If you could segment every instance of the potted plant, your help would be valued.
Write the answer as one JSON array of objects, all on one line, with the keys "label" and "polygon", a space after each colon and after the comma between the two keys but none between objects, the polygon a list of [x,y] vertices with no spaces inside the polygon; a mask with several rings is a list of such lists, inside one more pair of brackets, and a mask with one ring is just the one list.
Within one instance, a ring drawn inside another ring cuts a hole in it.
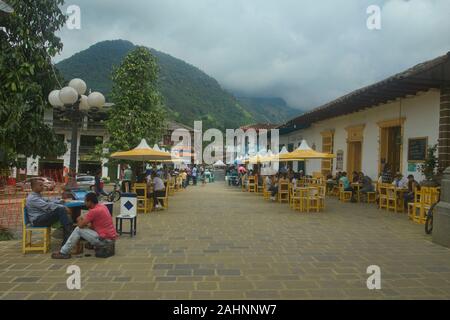
[{"label": "potted plant", "polygon": [[421,182],[421,185],[431,187],[439,186],[440,178],[438,167],[438,159],[436,155],[437,148],[437,144],[427,148],[427,156],[424,163],[420,167],[420,172],[425,176],[425,180]]}]

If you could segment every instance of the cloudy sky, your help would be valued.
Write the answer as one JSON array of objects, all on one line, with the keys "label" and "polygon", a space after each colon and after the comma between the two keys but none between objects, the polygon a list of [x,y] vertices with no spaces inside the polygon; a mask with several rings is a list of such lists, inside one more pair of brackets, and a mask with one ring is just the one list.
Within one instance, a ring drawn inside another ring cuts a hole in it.
[{"label": "cloudy sky", "polygon": [[[450,0],[126,0],[66,0],[64,11],[70,5],[78,5],[81,10],[81,30],[62,29],[60,35],[64,44],[63,53],[54,60],[59,61],[102,40],[123,39],[168,53],[198,67],[218,80],[225,89],[243,96],[282,97],[294,108],[310,109],[358,88],[372,83],[424,61],[438,56],[450,51]],[[366,23],[370,15],[366,10],[371,4],[381,7],[381,30],[369,30]]]}]

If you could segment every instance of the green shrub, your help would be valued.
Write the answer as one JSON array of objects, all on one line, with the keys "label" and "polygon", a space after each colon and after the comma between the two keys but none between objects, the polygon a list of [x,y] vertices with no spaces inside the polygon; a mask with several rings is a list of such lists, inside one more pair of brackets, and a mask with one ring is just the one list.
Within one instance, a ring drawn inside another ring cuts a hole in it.
[{"label": "green shrub", "polygon": [[14,239],[14,236],[12,232],[5,228],[0,226],[0,241],[6,241]]}]

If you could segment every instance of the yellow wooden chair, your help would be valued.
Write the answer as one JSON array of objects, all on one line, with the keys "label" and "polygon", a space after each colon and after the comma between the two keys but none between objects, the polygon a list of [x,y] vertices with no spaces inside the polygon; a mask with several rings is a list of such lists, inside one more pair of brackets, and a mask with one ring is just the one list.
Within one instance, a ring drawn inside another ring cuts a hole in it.
[{"label": "yellow wooden chair", "polygon": [[430,187],[422,187],[421,190],[419,216],[415,212],[414,218],[414,222],[421,224],[425,224],[426,220],[426,217],[427,213],[432,205],[433,204],[438,201],[439,197],[439,192],[440,188]]},{"label": "yellow wooden chair", "polygon": [[380,184],[378,185],[379,201],[379,209],[387,209],[388,196],[387,192],[388,193],[387,189],[389,186],[385,184]]},{"label": "yellow wooden chair", "polygon": [[163,200],[163,207],[164,209],[168,209],[169,207],[169,184],[166,184],[165,196],[163,197],[157,197],[157,200]]},{"label": "yellow wooden chair", "polygon": [[321,199],[320,201],[319,189],[316,187],[312,187],[308,188],[308,198],[307,202],[306,207],[307,212],[310,212],[310,210],[316,210],[316,212],[319,212],[321,207],[320,204]]},{"label": "yellow wooden chair", "polygon": [[292,182],[291,184],[290,182],[288,186],[289,202],[288,200],[289,204],[289,207],[292,208],[293,200],[293,192],[294,190]]},{"label": "yellow wooden chair", "polygon": [[[257,180],[257,190],[258,194],[264,196],[264,184],[265,180],[264,177],[258,177]],[[261,180],[262,178],[262,182],[261,184]]]},{"label": "yellow wooden chair", "polygon": [[376,189],[377,191],[377,183],[373,183],[374,187],[374,188],[372,189],[376,191],[371,191],[366,193],[366,199],[367,203],[376,203],[376,198],[377,194]]},{"label": "yellow wooden chair", "polygon": [[421,190],[417,188],[416,188],[414,193],[414,197],[413,202],[409,202],[408,205],[408,218],[413,221],[414,221],[418,211],[420,216],[420,211],[421,205],[420,201],[421,195]]},{"label": "yellow wooden chair", "polygon": [[245,175],[242,175],[241,180],[241,184],[242,190],[243,192],[247,191],[247,187],[246,189],[248,179],[247,179]]},{"label": "yellow wooden chair", "polygon": [[304,206],[304,202],[303,201],[305,189],[297,188],[292,190],[292,209],[299,211],[303,211]]},{"label": "yellow wooden chair", "polygon": [[264,178],[263,185],[263,198],[266,200],[270,200],[271,193],[268,188],[266,182],[266,181]]},{"label": "yellow wooden chair", "polygon": [[[37,252],[41,251],[45,254],[50,250],[51,240],[51,227],[32,227],[28,220],[26,205],[26,200],[24,199],[21,204],[21,208],[23,216],[23,226],[22,249],[22,253],[25,254],[28,252]],[[43,241],[35,242],[33,243],[32,235],[37,235],[41,237]]]},{"label": "yellow wooden chair", "polygon": [[253,193],[257,193],[257,181],[255,176],[249,176],[248,179],[247,187],[247,191]]},{"label": "yellow wooden chair", "polygon": [[278,200],[280,203],[285,202],[289,202],[289,183],[287,182],[280,182],[278,188]]},{"label": "yellow wooden chair", "polygon": [[352,197],[352,192],[350,191],[346,191],[345,192],[344,187],[342,182],[339,182],[339,200],[343,202],[350,202]]},{"label": "yellow wooden chair", "polygon": [[133,187],[134,193],[138,194],[137,195],[137,213],[147,213],[148,211],[148,207],[147,188],[147,184],[145,183],[135,183]]},{"label": "yellow wooden chair", "polygon": [[309,188],[307,187],[302,187],[298,189],[298,191],[300,200],[300,204],[299,209],[301,212],[309,212]]},{"label": "yellow wooden chair", "polygon": [[326,191],[326,186],[322,186],[324,185],[317,187],[318,191],[318,194],[319,206],[321,210],[325,209],[325,205]]},{"label": "yellow wooden chair", "polygon": [[171,196],[175,194],[175,179],[174,177],[170,177],[170,179],[168,179],[169,193],[170,197]]},{"label": "yellow wooden chair", "polygon": [[397,212],[398,208],[397,207],[398,203],[397,198],[397,193],[394,186],[387,186],[386,188],[387,194],[386,192],[387,198],[387,203],[386,208],[389,212],[389,210],[394,210],[394,212]]}]

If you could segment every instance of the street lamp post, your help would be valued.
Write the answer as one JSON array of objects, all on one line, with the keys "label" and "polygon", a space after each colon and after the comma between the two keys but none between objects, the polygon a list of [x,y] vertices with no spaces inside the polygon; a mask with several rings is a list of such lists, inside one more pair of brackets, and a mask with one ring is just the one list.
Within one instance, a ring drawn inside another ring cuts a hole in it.
[{"label": "street lamp post", "polygon": [[91,108],[101,108],[105,103],[105,98],[100,92],[93,92],[89,94],[89,96],[84,95],[86,91],[86,83],[82,80],[77,78],[70,81],[68,86],[65,87],[60,90],[54,90],[49,94],[48,99],[51,105],[55,108],[63,107],[70,120],[72,125],[70,158],[70,165],[69,165],[71,172],[76,172],[77,162],[78,129],[83,115],[87,113]]}]

